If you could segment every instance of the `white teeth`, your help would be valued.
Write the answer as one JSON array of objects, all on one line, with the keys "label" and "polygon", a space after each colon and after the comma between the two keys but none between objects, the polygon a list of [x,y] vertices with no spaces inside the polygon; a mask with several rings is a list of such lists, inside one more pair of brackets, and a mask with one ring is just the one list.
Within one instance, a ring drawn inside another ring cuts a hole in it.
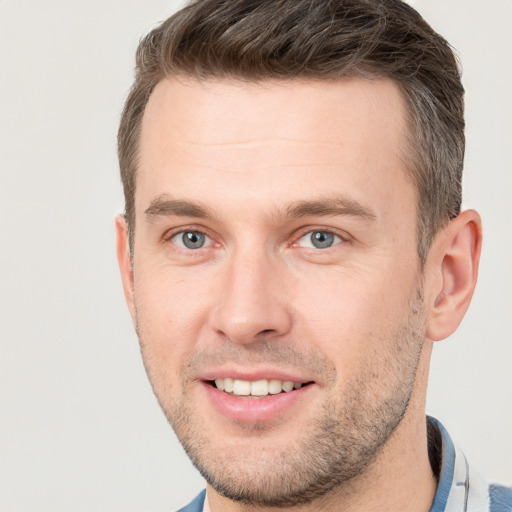
[{"label": "white teeth", "polygon": [[282,387],[285,392],[288,392],[293,390],[294,388],[294,383],[290,381],[286,381],[282,383]]},{"label": "white teeth", "polygon": [[251,395],[256,396],[264,396],[268,394],[269,388],[268,381],[266,380],[260,380],[251,383]]},{"label": "white teeth", "polygon": [[251,383],[248,381],[246,381],[235,379],[233,385],[233,394],[241,396],[246,396],[250,395],[251,391]]},{"label": "white teeth", "polygon": [[233,392],[234,380],[230,378],[225,378],[224,381],[224,390],[227,392]]},{"label": "white teeth", "polygon": [[281,392],[282,390],[282,382],[279,380],[270,380],[269,383],[269,393],[272,394],[277,394]]},{"label": "white teeth", "polygon": [[283,392],[289,392],[295,389],[300,389],[303,384],[300,382],[284,381],[273,379],[268,380],[264,379],[256,381],[247,381],[238,379],[226,378],[215,379],[215,386],[220,390],[239,396],[266,396],[269,394],[277,394]]}]

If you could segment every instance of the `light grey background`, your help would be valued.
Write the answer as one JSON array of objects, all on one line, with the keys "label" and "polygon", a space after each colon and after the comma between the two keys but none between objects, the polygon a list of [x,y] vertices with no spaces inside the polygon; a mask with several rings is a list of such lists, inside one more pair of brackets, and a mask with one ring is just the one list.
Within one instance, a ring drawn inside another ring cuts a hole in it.
[{"label": "light grey background", "polygon": [[[0,0],[0,245],[1,299],[0,384],[0,512],[167,511],[184,503],[204,485],[181,450],[156,403],[146,379],[122,293],[115,260],[113,218],[123,207],[115,150],[115,137],[122,101],[131,82],[134,52],[140,35],[168,16],[178,4],[170,0],[94,0],[69,2],[62,0]],[[487,478],[512,484],[512,337],[512,168],[510,145],[512,138],[512,1],[418,0],[412,4],[459,50],[463,62],[467,99],[468,146],[465,185],[465,207],[476,207],[484,217],[485,243],[479,285],[469,315],[456,335],[436,346],[427,411],[441,419],[476,466]]]}]

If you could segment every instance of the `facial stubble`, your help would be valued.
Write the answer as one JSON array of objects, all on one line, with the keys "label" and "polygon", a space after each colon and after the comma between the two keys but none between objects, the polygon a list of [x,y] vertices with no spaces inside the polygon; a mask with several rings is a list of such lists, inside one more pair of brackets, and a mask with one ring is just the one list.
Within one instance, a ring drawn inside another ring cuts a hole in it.
[{"label": "facial stubble", "polygon": [[[257,506],[289,507],[313,502],[333,491],[350,493],[351,482],[363,473],[377,458],[382,448],[403,419],[412,394],[425,337],[425,313],[422,290],[420,284],[409,304],[409,311],[391,339],[375,340],[373,347],[383,343],[390,351],[375,350],[373,354],[366,354],[359,375],[344,387],[342,395],[336,393],[337,372],[334,366],[320,354],[299,354],[292,347],[268,341],[251,345],[249,349],[233,345],[223,353],[205,352],[192,356],[183,372],[181,390],[171,390],[177,395],[172,402],[166,394],[172,391],[157,385],[160,379],[152,366],[146,348],[152,342],[143,337],[138,320],[137,330],[148,375],[159,403],[190,459],[206,480],[218,493],[236,502]],[[299,437],[286,445],[262,450],[260,442],[254,447],[250,438],[264,438],[267,426],[257,424],[245,426],[247,438],[246,446],[217,446],[214,440],[216,432],[208,429],[188,394],[190,369],[214,358],[221,360],[252,360],[269,362],[292,361],[297,367],[307,368],[324,376],[324,381],[330,383],[319,413],[304,426]]]}]

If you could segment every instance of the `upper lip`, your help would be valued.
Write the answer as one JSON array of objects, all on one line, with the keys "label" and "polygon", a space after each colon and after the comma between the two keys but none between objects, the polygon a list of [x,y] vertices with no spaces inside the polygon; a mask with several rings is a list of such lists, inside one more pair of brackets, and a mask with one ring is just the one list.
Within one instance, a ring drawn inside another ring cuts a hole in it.
[{"label": "upper lip", "polygon": [[199,378],[204,381],[213,381],[217,379],[230,378],[254,382],[260,380],[273,380],[289,381],[297,383],[304,383],[314,381],[310,377],[299,372],[280,369],[262,369],[246,369],[229,367],[208,370],[201,374]]}]

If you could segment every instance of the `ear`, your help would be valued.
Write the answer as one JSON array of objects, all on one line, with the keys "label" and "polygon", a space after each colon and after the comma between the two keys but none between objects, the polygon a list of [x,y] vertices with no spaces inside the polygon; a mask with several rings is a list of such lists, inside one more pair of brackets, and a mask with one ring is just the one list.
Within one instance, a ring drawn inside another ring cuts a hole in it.
[{"label": "ear", "polygon": [[125,218],[121,215],[118,215],[115,220],[117,256],[118,260],[124,292],[126,300],[132,319],[135,317],[134,296],[134,283],[132,266],[129,243],[128,228]]},{"label": "ear", "polygon": [[426,296],[428,303],[427,337],[434,341],[442,340],[450,335],[457,329],[469,306],[476,285],[482,240],[481,218],[475,210],[468,210],[461,213],[448,224],[434,241],[427,260],[428,284],[428,296]]}]

